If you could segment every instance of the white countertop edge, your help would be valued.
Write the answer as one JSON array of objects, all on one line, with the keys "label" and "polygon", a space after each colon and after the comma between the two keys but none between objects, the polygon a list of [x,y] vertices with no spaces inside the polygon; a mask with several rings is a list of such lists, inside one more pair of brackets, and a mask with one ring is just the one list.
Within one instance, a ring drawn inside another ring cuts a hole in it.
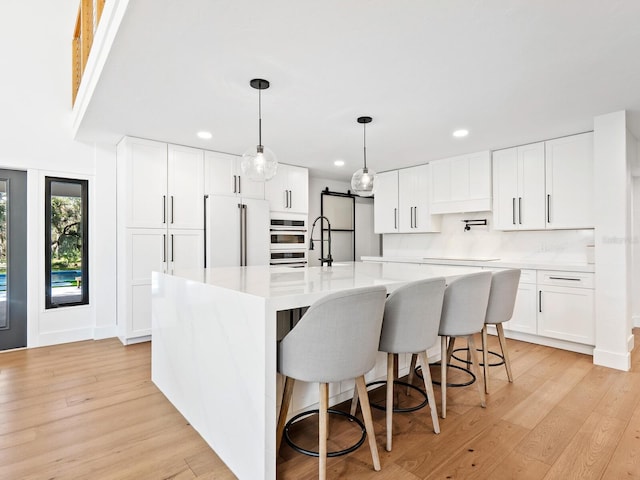
[{"label": "white countertop edge", "polygon": [[535,262],[528,260],[493,260],[489,261],[481,260],[464,260],[458,259],[436,258],[408,257],[390,257],[368,256],[362,256],[360,261],[408,263],[447,265],[489,267],[506,268],[513,268],[560,271],[585,272],[595,272],[595,265],[591,264],[554,262],[556,263]]}]

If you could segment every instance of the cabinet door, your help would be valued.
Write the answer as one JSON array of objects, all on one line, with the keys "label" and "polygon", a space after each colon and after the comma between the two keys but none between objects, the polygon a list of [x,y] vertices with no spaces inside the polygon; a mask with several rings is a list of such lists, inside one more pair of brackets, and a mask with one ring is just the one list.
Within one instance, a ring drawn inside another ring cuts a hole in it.
[{"label": "cabinet door", "polygon": [[269,206],[267,201],[255,199],[247,199],[243,198],[242,201],[246,206],[246,263],[248,266],[257,265],[268,265],[270,260],[269,215]]},{"label": "cabinet door", "polygon": [[519,229],[545,229],[545,163],[544,142],[518,147],[518,195],[516,207],[516,216]]},{"label": "cabinet door", "polygon": [[203,151],[192,148],[168,145],[168,216],[169,228],[182,229],[203,229],[204,174]]},{"label": "cabinet door", "polygon": [[127,231],[128,246],[127,251],[127,265],[129,269],[129,274],[126,280],[134,285],[151,284],[151,271],[165,272],[167,255],[166,246],[166,230],[158,229],[131,229]]},{"label": "cabinet door", "polygon": [[520,284],[518,290],[512,318],[510,321],[504,323],[504,328],[513,331],[521,332],[536,335],[537,333],[537,319],[536,315],[537,297],[537,289],[535,284]]},{"label": "cabinet door", "polygon": [[143,285],[132,285],[130,291],[130,316],[128,324],[127,338],[141,337],[151,335],[151,314],[152,292],[150,283]]},{"label": "cabinet door", "polygon": [[287,187],[289,191],[289,211],[295,213],[308,214],[308,169],[302,167],[292,166],[287,166],[288,173],[287,180]]},{"label": "cabinet door", "polygon": [[374,217],[374,233],[378,234],[385,233],[398,233],[398,171],[396,170],[377,174],[375,180]]},{"label": "cabinet door", "polygon": [[592,289],[545,285],[539,287],[538,322],[538,334],[550,337],[591,345],[595,343],[594,293]]},{"label": "cabinet door", "polygon": [[206,245],[207,253],[207,267],[240,266],[240,210],[238,206],[241,202],[239,198],[217,195],[213,195],[209,199]]},{"label": "cabinet door", "polygon": [[170,267],[172,269],[204,268],[204,234],[202,230],[169,230],[168,237],[168,247]]},{"label": "cabinet door", "polygon": [[590,228],[594,226],[593,212],[594,208],[593,199],[594,178],[593,171],[593,133],[588,133],[558,139],[546,142],[546,176],[547,228],[557,229],[574,228]]},{"label": "cabinet door", "polygon": [[122,158],[118,158],[119,169],[127,173],[125,178],[118,179],[126,184],[126,199],[118,199],[125,202],[127,227],[140,228],[166,228],[167,214],[167,144],[132,138],[126,138],[123,143],[124,147],[117,150],[122,153]]},{"label": "cabinet door", "polygon": [[228,154],[206,151],[204,154],[204,173],[205,179],[204,183],[205,193],[211,195],[238,195],[238,183],[236,169],[237,157]]},{"label": "cabinet door", "polygon": [[280,164],[278,165],[277,174],[270,180],[265,182],[265,197],[269,203],[269,207],[271,211],[286,212],[290,211],[289,208],[289,187],[288,183],[289,167],[288,165]]},{"label": "cabinet door", "polygon": [[[418,177],[420,170],[416,171],[416,168],[406,168],[398,171],[398,227],[399,233],[412,233],[416,232],[415,225],[415,214],[414,210],[420,202],[420,196],[419,187],[421,183]],[[426,196],[427,191],[423,189],[422,193]]]},{"label": "cabinet door", "polygon": [[496,230],[514,230],[518,229],[516,216],[518,211],[516,205],[518,198],[518,156],[517,147],[493,152],[493,228]]}]

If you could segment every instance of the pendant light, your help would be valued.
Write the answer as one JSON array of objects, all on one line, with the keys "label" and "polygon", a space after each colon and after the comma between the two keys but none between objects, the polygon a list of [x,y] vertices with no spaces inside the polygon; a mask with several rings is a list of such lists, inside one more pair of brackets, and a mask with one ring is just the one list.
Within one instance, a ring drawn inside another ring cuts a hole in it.
[{"label": "pendant light", "polygon": [[262,79],[253,79],[249,82],[251,87],[258,90],[259,98],[259,141],[257,146],[249,148],[242,156],[241,167],[242,173],[247,176],[250,180],[257,181],[264,181],[269,180],[275,176],[277,169],[278,163],[274,153],[268,148],[262,146],[261,127],[261,91],[267,89],[270,85],[269,81]]},{"label": "pendant light", "polygon": [[364,163],[363,168],[356,171],[353,175],[351,181],[351,187],[355,194],[364,197],[369,197],[373,195],[373,191],[375,171],[367,168],[366,159],[366,124],[371,123],[373,117],[365,116],[357,118],[357,122],[363,125],[363,141]]}]

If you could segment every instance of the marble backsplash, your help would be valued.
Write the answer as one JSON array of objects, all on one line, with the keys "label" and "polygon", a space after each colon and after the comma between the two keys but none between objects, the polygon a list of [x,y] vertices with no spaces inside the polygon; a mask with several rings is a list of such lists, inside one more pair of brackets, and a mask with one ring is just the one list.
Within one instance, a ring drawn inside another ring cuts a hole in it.
[{"label": "marble backsplash", "polygon": [[[469,258],[495,258],[505,260],[524,260],[545,263],[557,261],[567,263],[587,263],[587,246],[594,243],[594,229],[571,230],[525,231],[505,232],[492,230],[492,214],[488,212],[477,212],[468,214],[453,214],[443,215],[441,232],[420,234],[384,234],[383,239],[383,256]],[[463,219],[487,219],[488,226],[474,226],[468,231],[464,231]]]}]

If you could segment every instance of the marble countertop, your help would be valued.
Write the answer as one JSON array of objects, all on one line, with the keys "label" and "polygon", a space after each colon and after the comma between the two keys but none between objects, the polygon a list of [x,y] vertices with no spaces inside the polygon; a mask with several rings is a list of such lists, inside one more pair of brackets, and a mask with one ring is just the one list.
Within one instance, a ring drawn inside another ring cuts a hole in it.
[{"label": "marble countertop", "polygon": [[551,262],[516,259],[498,259],[486,257],[466,258],[454,257],[392,257],[362,256],[361,261],[380,262],[386,262],[435,265],[449,265],[504,268],[514,268],[544,270],[581,272],[595,272],[595,268],[594,264],[563,262],[562,261],[550,263]]},{"label": "marble countertop", "polygon": [[[320,266],[299,268],[264,266],[232,267],[173,270],[171,275],[267,299],[275,299],[287,297],[298,297],[301,301],[317,294],[321,296],[330,292],[375,285],[385,285],[390,292],[398,286],[410,281],[440,276],[453,277],[450,270],[438,265],[400,264],[349,262],[336,262],[332,267]],[[470,268],[469,272],[461,271],[455,274],[471,273],[475,270]]]}]

